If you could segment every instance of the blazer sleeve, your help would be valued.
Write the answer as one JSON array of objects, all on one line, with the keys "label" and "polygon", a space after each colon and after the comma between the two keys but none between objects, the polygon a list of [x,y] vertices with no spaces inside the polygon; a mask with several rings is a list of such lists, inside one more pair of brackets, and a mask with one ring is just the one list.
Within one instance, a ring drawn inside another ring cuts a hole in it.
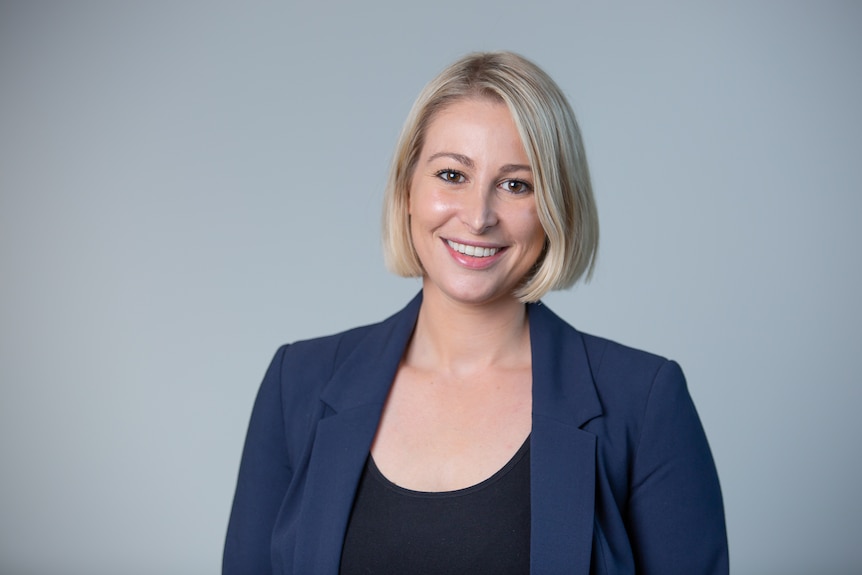
[{"label": "blazer sleeve", "polygon": [[639,573],[662,575],[685,574],[727,574],[729,570],[725,520],[719,481],[707,440],[679,365],[668,360],[660,368],[653,382],[646,405],[639,442],[634,456],[628,508],[628,523]]},{"label": "blazer sleeve", "polygon": [[287,453],[281,387],[282,365],[287,346],[283,346],[276,354],[268,369],[258,392],[254,405],[240,465],[240,469],[225,542],[222,571],[224,575],[264,575],[272,572],[270,549],[275,520],[292,474]]}]

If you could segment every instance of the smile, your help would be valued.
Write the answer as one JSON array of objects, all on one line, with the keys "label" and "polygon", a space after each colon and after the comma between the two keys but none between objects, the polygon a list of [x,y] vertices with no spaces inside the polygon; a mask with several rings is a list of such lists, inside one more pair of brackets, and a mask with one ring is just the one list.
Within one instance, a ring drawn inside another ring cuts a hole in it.
[{"label": "smile", "polygon": [[470,256],[480,258],[494,256],[501,248],[486,248],[454,242],[450,240],[446,240],[448,244],[451,248],[459,253]]}]

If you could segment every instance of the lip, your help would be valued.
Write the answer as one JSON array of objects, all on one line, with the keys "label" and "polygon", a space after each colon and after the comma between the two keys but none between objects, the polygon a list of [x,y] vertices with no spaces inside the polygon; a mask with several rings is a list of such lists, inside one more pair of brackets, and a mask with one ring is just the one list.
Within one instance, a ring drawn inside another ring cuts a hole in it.
[{"label": "lip", "polygon": [[444,237],[443,240],[447,242],[450,241],[461,244],[484,248],[494,248],[501,249],[506,246],[499,244],[485,242],[481,242],[462,240],[457,238],[451,237]]},{"label": "lip", "polygon": [[[469,269],[478,270],[486,269],[492,266],[498,261],[507,250],[506,246],[484,242],[469,242],[452,238],[441,238],[444,246],[454,260],[462,266]],[[499,250],[494,255],[483,257],[478,257],[472,256],[458,252],[449,245],[449,241],[465,245],[483,248],[490,248]]]}]

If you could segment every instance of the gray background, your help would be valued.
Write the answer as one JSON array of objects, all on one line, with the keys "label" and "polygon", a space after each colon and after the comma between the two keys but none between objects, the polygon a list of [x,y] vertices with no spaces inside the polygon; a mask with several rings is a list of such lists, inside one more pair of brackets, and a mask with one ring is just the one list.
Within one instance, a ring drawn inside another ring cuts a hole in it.
[{"label": "gray background", "polygon": [[3,2],[0,6],[0,557],[2,574],[216,573],[245,429],[259,380],[278,344],[379,320],[400,308],[420,285],[386,273],[380,256],[378,230],[382,188],[395,139],[414,96],[438,70],[466,51],[504,48],[521,52],[546,68],[570,96],[585,135],[602,225],[599,269],[592,284],[546,297],[548,305],[579,328],[675,358],[685,369],[722,477],[734,573],[862,573],[860,419],[862,189],[862,4],[855,2],[725,2],[719,7],[693,3],[447,2],[345,3]]}]

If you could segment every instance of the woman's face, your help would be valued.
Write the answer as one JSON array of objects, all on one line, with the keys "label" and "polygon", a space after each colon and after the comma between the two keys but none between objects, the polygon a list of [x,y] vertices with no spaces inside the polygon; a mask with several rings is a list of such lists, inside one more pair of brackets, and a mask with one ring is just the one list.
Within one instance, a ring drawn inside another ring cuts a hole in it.
[{"label": "woman's face", "polygon": [[545,241],[545,235],[537,214],[532,172],[515,124],[506,105],[489,99],[472,98],[459,101],[438,112],[429,125],[410,185],[409,206],[412,241],[425,271],[424,291],[434,290],[453,300],[477,304],[491,302],[503,297],[509,298],[539,258]]}]

